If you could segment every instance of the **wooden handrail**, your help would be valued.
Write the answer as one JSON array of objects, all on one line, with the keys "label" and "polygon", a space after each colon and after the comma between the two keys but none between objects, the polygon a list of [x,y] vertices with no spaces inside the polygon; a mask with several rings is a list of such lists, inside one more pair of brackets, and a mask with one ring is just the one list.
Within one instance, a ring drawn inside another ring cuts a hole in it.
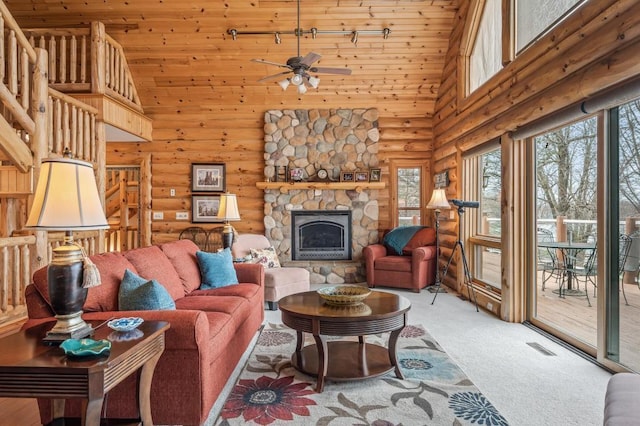
[{"label": "wooden handrail", "polygon": [[6,24],[8,25],[9,29],[14,30],[19,44],[27,53],[29,57],[30,62],[35,63],[36,61],[36,54],[35,50],[31,45],[8,9],[4,3],[0,1],[0,13]]}]

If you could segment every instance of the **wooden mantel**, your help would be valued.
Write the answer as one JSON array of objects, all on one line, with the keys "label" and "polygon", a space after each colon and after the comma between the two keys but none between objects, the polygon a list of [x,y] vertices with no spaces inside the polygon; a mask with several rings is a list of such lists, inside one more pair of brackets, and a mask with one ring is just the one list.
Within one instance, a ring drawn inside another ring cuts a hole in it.
[{"label": "wooden mantel", "polygon": [[257,182],[255,187],[265,190],[281,190],[279,191],[285,193],[291,190],[306,190],[310,189],[317,190],[354,190],[358,192],[367,189],[376,189],[374,190],[384,189],[386,186],[385,182]]}]

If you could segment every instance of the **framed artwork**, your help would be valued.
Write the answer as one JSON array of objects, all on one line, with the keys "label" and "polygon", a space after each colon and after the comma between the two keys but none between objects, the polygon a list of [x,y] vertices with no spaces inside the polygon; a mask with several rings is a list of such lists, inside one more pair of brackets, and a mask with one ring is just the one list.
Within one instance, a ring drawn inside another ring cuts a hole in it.
[{"label": "framed artwork", "polygon": [[372,182],[380,182],[381,180],[381,169],[379,168],[371,168],[369,174],[369,181]]},{"label": "framed artwork", "polygon": [[220,204],[220,195],[192,195],[192,223],[204,223],[223,222],[217,216]]},{"label": "framed artwork", "polygon": [[343,182],[354,182],[354,177],[355,173],[353,172],[347,171],[349,172],[341,172],[340,177],[340,181]]},{"label": "framed artwork", "polygon": [[226,186],[225,163],[192,163],[192,192],[225,192]]},{"label": "framed artwork", "polygon": [[304,174],[304,170],[301,168],[293,168],[291,169],[290,170],[290,180],[296,182],[300,182],[303,180]]},{"label": "framed artwork", "polygon": [[365,171],[364,172],[360,171],[356,172],[355,173],[355,181],[358,182],[368,182],[369,180],[369,172]]}]

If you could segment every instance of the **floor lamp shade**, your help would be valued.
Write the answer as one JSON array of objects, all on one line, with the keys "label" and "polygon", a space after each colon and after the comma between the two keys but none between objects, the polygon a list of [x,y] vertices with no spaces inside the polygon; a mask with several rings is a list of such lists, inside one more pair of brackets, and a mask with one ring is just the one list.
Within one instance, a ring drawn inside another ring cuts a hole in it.
[{"label": "floor lamp shade", "polygon": [[436,210],[445,209],[449,209],[450,205],[447,199],[445,190],[441,188],[438,188],[433,190],[432,196],[429,202],[426,207],[429,209],[438,209]]},{"label": "floor lamp shade", "polygon": [[223,248],[230,248],[233,242],[233,238],[234,228],[228,223],[231,221],[239,221],[240,217],[236,194],[226,193],[221,195],[219,208],[217,217],[225,222],[223,230]]},{"label": "floor lamp shade", "polygon": [[72,231],[107,229],[108,225],[97,188],[92,164],[69,158],[43,159],[39,178],[31,210],[26,226],[34,229],[50,231],[65,231],[64,243],[53,249],[52,260],[48,268],[48,286],[50,302],[58,320],[56,324],[44,340],[61,341],[70,338],[80,338],[91,334],[93,329],[81,319],[82,310],[87,294],[87,289],[83,287],[83,264],[84,256],[81,248],[73,242]]}]

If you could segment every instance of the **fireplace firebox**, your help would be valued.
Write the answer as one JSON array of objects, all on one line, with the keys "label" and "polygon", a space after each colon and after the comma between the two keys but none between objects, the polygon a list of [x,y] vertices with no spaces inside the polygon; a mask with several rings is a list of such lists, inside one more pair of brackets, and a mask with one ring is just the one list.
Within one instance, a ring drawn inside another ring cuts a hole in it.
[{"label": "fireplace firebox", "polygon": [[292,260],[351,260],[351,210],[305,210],[305,211],[291,211],[292,225]]}]

